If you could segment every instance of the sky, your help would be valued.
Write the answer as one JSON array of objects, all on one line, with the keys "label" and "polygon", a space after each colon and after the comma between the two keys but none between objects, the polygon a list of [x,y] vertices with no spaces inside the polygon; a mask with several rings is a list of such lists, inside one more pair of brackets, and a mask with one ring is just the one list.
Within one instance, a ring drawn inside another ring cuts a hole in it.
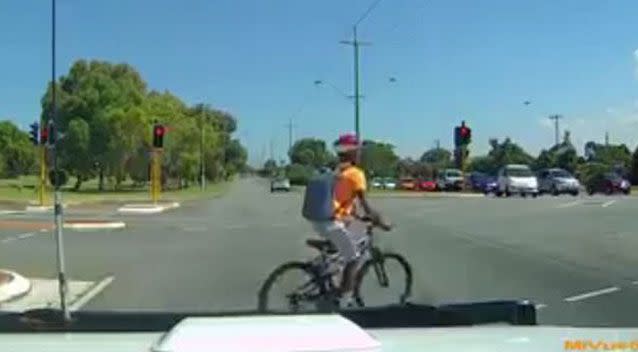
[{"label": "sky", "polygon": [[[399,155],[417,157],[439,140],[442,147],[451,148],[453,127],[463,119],[473,130],[472,155],[483,154],[489,149],[488,139],[509,137],[533,154],[552,145],[555,133],[548,115],[562,114],[561,131],[568,128],[580,153],[586,140],[603,142],[606,130],[612,143],[625,143],[633,149],[638,143],[638,2],[634,0],[536,0],[522,1],[500,0],[383,0],[358,26],[359,39],[371,43],[361,47],[361,131],[364,138],[393,143]],[[188,103],[204,102],[232,113],[240,122],[237,135],[248,148],[251,163],[259,164],[272,153],[278,160],[285,157],[288,146],[288,122],[293,122],[293,138],[316,137],[332,141],[340,134],[354,130],[353,101],[342,95],[353,95],[353,48],[338,42],[352,39],[352,25],[375,0],[214,0],[113,0],[107,1],[57,0],[57,74],[64,75],[76,59],[96,59],[130,63],[141,73],[151,89],[169,90]],[[40,115],[40,100],[51,74],[51,35],[50,2],[46,0],[4,0],[0,2],[0,119],[11,119],[24,129]]]}]

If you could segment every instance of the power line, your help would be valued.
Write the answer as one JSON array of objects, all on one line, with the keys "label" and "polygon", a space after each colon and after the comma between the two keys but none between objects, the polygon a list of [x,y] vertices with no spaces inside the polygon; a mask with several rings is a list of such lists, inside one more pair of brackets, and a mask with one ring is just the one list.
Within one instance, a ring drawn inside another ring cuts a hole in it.
[{"label": "power line", "polygon": [[372,3],[359,19],[355,22],[354,26],[358,26],[363,20],[367,18],[367,17],[377,6],[381,1],[382,0],[376,0],[376,1]]}]

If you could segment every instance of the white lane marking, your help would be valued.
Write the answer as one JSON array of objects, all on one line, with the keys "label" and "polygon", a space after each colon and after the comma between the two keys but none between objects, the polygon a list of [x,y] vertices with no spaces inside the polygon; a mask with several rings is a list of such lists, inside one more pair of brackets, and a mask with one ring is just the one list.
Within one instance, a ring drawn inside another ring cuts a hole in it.
[{"label": "white lane marking", "polygon": [[612,200],[608,201],[602,204],[601,207],[607,207],[615,203],[617,201],[615,200]]},{"label": "white lane marking", "polygon": [[104,290],[107,286],[111,284],[114,279],[113,275],[106,277],[100,281],[90,288],[68,307],[72,311],[76,311],[86,304],[97,295]]},{"label": "white lane marking", "polygon": [[576,201],[569,202],[567,203],[563,203],[556,206],[556,208],[563,208],[572,207],[580,204],[581,202],[580,200],[576,200]]},{"label": "white lane marking", "polygon": [[637,281],[633,281],[632,284],[634,285],[638,285],[638,279]]},{"label": "white lane marking", "polygon": [[46,232],[50,231],[46,229],[40,229],[39,231],[43,233]]},{"label": "white lane marking", "polygon": [[14,237],[10,237],[8,238],[2,239],[0,242],[5,243],[11,242],[17,239]]},{"label": "white lane marking", "polygon": [[35,235],[35,233],[26,233],[22,234],[15,236],[19,239],[23,239],[31,237]]},{"label": "white lane marking", "polygon": [[230,230],[237,229],[244,229],[248,227],[247,225],[227,225],[223,228]]},{"label": "white lane marking", "polygon": [[592,291],[577,295],[565,298],[564,301],[569,302],[574,302],[606,294],[615,292],[620,290],[620,288],[615,286],[611,286],[613,287],[610,287],[594,291]]},{"label": "white lane marking", "polygon": [[545,304],[540,303],[542,304],[537,304],[535,305],[535,309],[539,310],[547,307],[547,305]]}]

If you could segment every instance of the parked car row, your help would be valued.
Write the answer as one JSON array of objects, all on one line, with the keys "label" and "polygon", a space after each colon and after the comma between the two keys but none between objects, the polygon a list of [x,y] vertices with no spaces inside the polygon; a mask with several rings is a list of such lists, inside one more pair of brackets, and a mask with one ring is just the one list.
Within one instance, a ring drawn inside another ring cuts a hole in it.
[{"label": "parked car row", "polygon": [[583,189],[590,195],[597,193],[611,194],[616,193],[630,194],[631,190],[630,182],[613,172],[596,175],[584,185],[566,170],[558,168],[542,169],[535,175],[527,165],[511,164],[500,168],[495,178],[481,173],[473,173],[470,177],[470,183],[473,189],[488,194],[494,194],[498,196],[507,196],[516,195],[537,197],[542,194],[550,194],[554,195],[569,194],[577,197]]}]

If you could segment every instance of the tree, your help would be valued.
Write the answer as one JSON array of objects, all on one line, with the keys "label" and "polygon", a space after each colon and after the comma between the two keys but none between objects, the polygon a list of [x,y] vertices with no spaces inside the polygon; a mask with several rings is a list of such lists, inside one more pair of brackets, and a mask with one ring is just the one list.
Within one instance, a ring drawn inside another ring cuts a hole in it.
[{"label": "tree", "polygon": [[362,168],[370,175],[376,177],[389,177],[394,175],[396,170],[396,166],[399,159],[397,155],[395,154],[393,145],[387,143],[383,143],[372,141],[364,141],[361,158]]},{"label": "tree", "polygon": [[293,163],[310,166],[318,168],[328,165],[333,157],[327,149],[326,144],[323,140],[312,138],[305,138],[296,141],[289,152],[292,164]]},{"label": "tree", "polygon": [[272,159],[268,159],[265,163],[263,169],[267,176],[271,176],[275,174],[277,170],[277,166],[276,161]]},{"label": "tree", "polygon": [[599,144],[591,141],[586,143],[585,149],[587,160],[590,162],[602,163],[614,169],[619,172],[623,173],[631,167],[632,163],[632,154],[628,147],[624,144],[618,145],[609,145]]},{"label": "tree", "polygon": [[3,177],[15,177],[26,174],[32,171],[36,163],[36,155],[35,148],[31,142],[28,133],[20,130],[16,125],[9,121],[2,121],[0,124],[0,150],[2,154],[2,160],[3,164],[1,168]]},{"label": "tree", "polygon": [[78,118],[70,122],[64,138],[60,142],[60,148],[65,151],[61,153],[61,159],[60,163],[64,169],[74,171],[76,178],[76,183],[73,189],[78,190],[81,186],[82,182],[90,178],[94,170],[92,159],[89,152],[90,146],[90,132],[89,127],[85,120]]},{"label": "tree", "polygon": [[423,153],[419,161],[430,164],[437,169],[442,169],[450,167],[452,162],[452,153],[446,149],[440,148],[432,148]]},{"label": "tree", "polygon": [[[219,110],[202,103],[189,107],[177,97],[169,92],[148,91],[145,83],[140,74],[130,65],[96,61],[79,60],[74,63],[68,73],[55,82],[57,89],[59,130],[65,134],[59,153],[62,167],[79,178],[76,187],[80,187],[83,180],[96,173],[100,176],[99,188],[104,189],[104,178],[114,180],[116,187],[129,176],[139,183],[146,179],[151,147],[152,125],[159,122],[167,127],[162,154],[162,173],[182,185],[199,178],[202,157],[205,165],[205,175],[210,181],[228,178],[243,168],[247,158],[247,151],[232,135],[237,129],[237,119],[229,113]],[[45,122],[51,118],[51,83],[42,99],[42,118]]]},{"label": "tree", "polygon": [[492,161],[492,172],[494,172],[501,167],[508,164],[530,164],[535,159],[527,153],[524,149],[515,143],[509,138],[507,138],[500,144],[497,139],[491,139],[490,142],[491,149],[488,153],[488,157],[490,157]]},{"label": "tree", "polygon": [[291,184],[296,185],[306,185],[312,176],[314,171],[313,167],[309,165],[305,165],[293,163],[286,168],[286,174],[289,179]]},{"label": "tree", "polygon": [[494,172],[494,164],[492,160],[489,156],[478,156],[471,158],[468,167],[468,171],[480,172],[489,174]]}]

